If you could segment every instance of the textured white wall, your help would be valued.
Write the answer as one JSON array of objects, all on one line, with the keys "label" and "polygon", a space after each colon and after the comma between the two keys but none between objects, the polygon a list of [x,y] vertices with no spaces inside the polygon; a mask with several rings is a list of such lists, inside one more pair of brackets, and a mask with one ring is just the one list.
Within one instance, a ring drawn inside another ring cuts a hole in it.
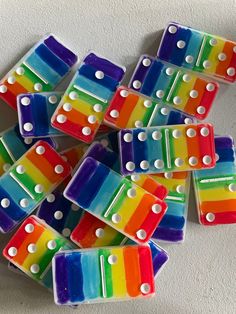
[{"label": "textured white wall", "polygon": [[[1,25],[0,48],[0,77],[46,32],[53,32],[68,43],[82,57],[87,50],[92,49],[127,66],[129,76],[140,54],[145,53],[155,54],[161,35],[161,31],[168,21],[172,20],[236,40],[236,5],[234,0],[190,0],[186,1],[154,0],[139,1],[97,0],[86,1],[78,0],[63,0],[59,1],[47,0],[26,0],[22,1],[0,0],[0,21]],[[183,245],[164,245],[170,255],[170,261],[157,280],[157,294],[154,298],[144,301],[117,303],[98,305],[82,306],[78,309],[79,313],[134,313],[138,314],[151,313],[171,314],[184,313],[236,313],[236,251],[235,247],[236,233],[236,225],[208,228],[198,225],[194,202],[193,193],[191,192],[186,240]],[[36,284],[29,280],[13,274],[6,269],[6,262],[0,259],[0,313],[75,313],[73,309],[58,308],[53,303],[52,295]],[[209,119],[216,124],[216,132],[224,134],[230,134],[236,137],[235,107],[236,103],[236,87],[223,85]],[[5,104],[1,104],[0,125],[1,130],[10,125],[16,118],[15,114]],[[0,249],[7,241],[5,236],[0,236]]]}]

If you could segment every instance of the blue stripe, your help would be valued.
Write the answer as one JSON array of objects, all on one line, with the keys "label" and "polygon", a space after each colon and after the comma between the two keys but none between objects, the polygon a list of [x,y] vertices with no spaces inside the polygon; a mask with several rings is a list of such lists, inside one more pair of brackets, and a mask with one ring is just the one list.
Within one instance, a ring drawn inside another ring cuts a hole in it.
[{"label": "blue stripe", "polygon": [[233,162],[235,159],[235,154],[233,148],[231,148],[217,149],[217,146],[216,148],[216,152],[219,156],[219,160],[218,163],[221,162],[231,162],[229,161]]},{"label": "blue stripe", "polygon": [[183,66],[188,68],[191,69],[193,68],[195,63],[196,63],[200,48],[202,43],[203,35],[197,31],[191,29],[191,36],[188,42],[187,48],[185,52],[185,57],[189,55],[193,57],[193,62],[190,64],[185,61],[185,58],[182,60]]},{"label": "blue stripe", "polygon": [[33,103],[31,106],[33,114],[33,118],[35,122],[35,128],[34,132],[35,136],[43,136],[48,135],[50,122],[48,119],[47,104],[47,99],[46,97],[39,94],[35,94],[33,99]]},{"label": "blue stripe", "polygon": [[133,129],[133,142],[134,158],[134,162],[136,166],[135,169],[135,171],[139,172],[143,172],[148,171],[148,169],[146,170],[141,169],[140,165],[141,161],[146,160],[148,161],[148,147],[147,140],[143,141],[141,141],[138,139],[138,135],[141,131],[142,132],[146,133],[144,129],[138,128],[140,129]]},{"label": "blue stripe", "polygon": [[140,90],[140,92],[146,95],[151,96],[153,92],[156,82],[160,74],[163,67],[163,65],[160,61],[156,61],[156,59],[151,65],[149,69],[149,71],[146,76],[142,87]]},{"label": "blue stripe", "polygon": [[160,99],[156,96],[156,92],[159,90],[165,91],[164,92],[163,100],[165,98],[166,92],[172,80],[174,74],[172,75],[167,75],[165,70],[171,66],[164,64],[163,63],[162,68],[157,79],[155,81],[155,85],[152,94],[149,96],[153,96],[152,97],[159,100]]},{"label": "blue stripe", "polygon": [[81,302],[84,300],[83,285],[83,278],[85,274],[84,273],[82,269],[81,260],[81,254],[78,252],[66,256],[68,268],[67,267],[68,273],[68,281],[69,297],[71,302]]},{"label": "blue stripe", "polygon": [[183,229],[183,228],[185,224],[185,218],[183,217],[178,217],[171,215],[169,215],[165,214],[159,225],[161,227],[179,229]]}]

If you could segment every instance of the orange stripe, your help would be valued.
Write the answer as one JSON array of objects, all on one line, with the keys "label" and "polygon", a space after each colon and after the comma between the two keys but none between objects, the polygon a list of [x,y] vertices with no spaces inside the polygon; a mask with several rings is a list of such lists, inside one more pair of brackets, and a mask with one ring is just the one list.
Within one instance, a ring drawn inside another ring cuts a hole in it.
[{"label": "orange stripe", "polygon": [[211,213],[223,213],[227,211],[228,212],[236,212],[236,199],[228,199],[230,200],[214,201],[209,201],[201,203],[200,208],[202,213],[205,214],[210,212]]},{"label": "orange stripe", "polygon": [[104,229],[106,225],[106,224],[98,219],[95,219],[93,223],[89,229],[87,229],[87,231],[84,237],[80,241],[80,246],[83,248],[88,248],[93,247],[97,239],[97,237],[95,233],[98,228]]},{"label": "orange stripe", "polygon": [[205,92],[206,82],[205,80],[198,78],[197,79],[194,85],[193,89],[197,91],[198,91],[198,96],[197,98],[193,98],[189,97],[189,99],[184,109],[184,111],[190,114],[195,115],[196,113],[197,108],[199,105],[200,101],[202,98]]},{"label": "orange stripe", "polygon": [[[185,179],[187,177],[188,173],[187,171],[184,171],[180,172],[173,172],[172,175],[172,179]],[[152,177],[159,178],[157,177],[165,178],[164,173],[160,173],[162,174],[155,174],[149,175]]]},{"label": "orange stripe", "polygon": [[226,77],[225,76],[227,75],[226,71],[229,66],[230,63],[234,52],[233,53],[233,48],[235,45],[235,43],[228,41],[226,41],[222,53],[225,53],[227,57],[225,61],[220,61],[217,66],[216,69],[215,73],[220,76]]},{"label": "orange stripe", "polygon": [[[197,125],[189,125],[189,127],[185,129],[187,133],[187,129],[190,128],[195,130],[196,131],[196,135],[193,137],[189,137],[186,135],[187,146],[188,152],[188,157],[194,157],[192,156],[199,158],[197,159],[201,158],[201,156],[199,142],[198,128]],[[199,169],[197,168],[201,168],[201,160],[199,160],[199,163],[193,168]]]},{"label": "orange stripe", "polygon": [[158,183],[158,182],[151,178],[146,178],[144,182],[143,183],[142,188],[152,194],[154,194],[155,190],[156,192],[157,186],[158,188],[161,184]]},{"label": "orange stripe", "polygon": [[119,117],[116,124],[117,124],[117,127],[122,128],[126,127],[127,124],[130,118],[131,114],[135,107],[140,97],[134,94],[129,94],[124,103],[121,109]]},{"label": "orange stripe", "polygon": [[6,79],[3,83],[5,86],[6,84],[7,89],[11,91],[11,93],[15,95],[16,96],[20,94],[26,93],[30,92],[28,90],[16,81],[15,82],[14,84],[9,84]]},{"label": "orange stripe", "polygon": [[132,297],[136,297],[136,296],[140,295],[140,289],[141,279],[139,262],[138,247],[134,247],[128,246],[130,247],[124,247],[123,253],[124,255],[124,261],[126,277],[126,286],[128,294]]}]

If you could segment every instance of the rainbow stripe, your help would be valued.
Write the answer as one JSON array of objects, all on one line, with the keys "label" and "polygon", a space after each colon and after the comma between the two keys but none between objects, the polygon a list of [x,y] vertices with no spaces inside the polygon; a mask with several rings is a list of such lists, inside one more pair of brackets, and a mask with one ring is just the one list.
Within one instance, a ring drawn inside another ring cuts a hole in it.
[{"label": "rainbow stripe", "polygon": [[116,129],[141,127],[147,127],[161,125],[172,125],[188,123],[193,123],[197,121],[194,118],[178,110],[176,110],[167,105],[164,105],[151,100],[151,99],[126,87],[122,86],[117,89],[110,103],[107,111],[104,118],[104,122],[108,125]]},{"label": "rainbow stripe", "polygon": [[27,137],[36,138],[41,137],[58,136],[63,134],[51,126],[51,117],[61,99],[62,92],[48,92],[46,93],[36,93],[22,94],[17,97],[18,120],[19,120],[20,131],[23,137]]},{"label": "rainbow stripe", "polygon": [[35,216],[29,216],[16,232],[3,250],[3,254],[5,258],[30,277],[46,287],[52,290],[52,277],[51,262],[54,255],[60,250],[72,249],[73,245],[41,220]]},{"label": "rainbow stripe", "polygon": [[164,32],[157,54],[160,58],[176,65],[185,67],[194,71],[202,73],[227,82],[235,82],[236,78],[236,42],[231,41],[221,37],[196,30],[171,21],[167,26]]},{"label": "rainbow stripe", "polygon": [[34,46],[28,52],[4,77],[0,82],[0,98],[4,100],[9,105],[16,110],[16,99],[19,94],[31,93],[40,91],[44,92],[53,90],[58,83],[66,76],[77,61],[77,56],[57,39],[54,35],[51,34],[44,37]]},{"label": "rainbow stripe", "polygon": [[184,241],[187,218],[188,201],[190,182],[190,172],[181,172],[170,172],[163,174],[150,175],[153,179],[158,181],[158,183],[165,185],[169,192],[165,200],[167,204],[168,208],[166,213],[152,236],[152,239],[156,239],[160,241],[172,242],[175,243]]},{"label": "rainbow stripe", "polygon": [[124,178],[106,166],[90,157],[86,157],[64,191],[64,196],[74,203],[81,207],[133,240],[140,243],[144,243],[148,241],[164,214],[167,208],[165,203],[159,199],[128,180]]},{"label": "rainbow stripe", "polygon": [[66,91],[59,105],[52,118],[52,125],[63,132],[72,136],[84,142],[89,143],[93,140],[99,128],[104,116],[109,101],[123,77],[125,72],[125,68],[118,65],[91,52],[84,59]]},{"label": "rainbow stripe", "polygon": [[178,171],[185,171],[197,169],[210,168],[214,167],[216,160],[215,153],[213,125],[204,123],[206,124],[178,125],[131,129],[124,129],[119,132],[119,142],[121,161],[121,173],[124,175],[129,175],[137,173],[153,174],[158,173]]},{"label": "rainbow stripe", "polygon": [[148,55],[142,55],[139,60],[129,84],[129,87],[147,96],[151,97],[154,101],[161,102],[195,117],[200,120],[202,120],[206,118],[211,108],[215,97],[218,91],[219,87],[218,83],[203,78],[193,73],[188,72],[171,64],[165,62],[157,58],[154,58]]},{"label": "rainbow stripe", "polygon": [[47,143],[43,141],[39,141],[34,145],[0,178],[0,228],[1,232],[9,232],[33,211],[46,196],[53,190],[69,175],[71,170],[69,164]]},{"label": "rainbow stripe", "polygon": [[215,139],[216,153],[218,159],[215,168],[202,171],[194,171],[193,174],[197,205],[200,223],[206,225],[212,225],[236,223],[236,161],[235,148],[233,140],[230,136],[216,136]]},{"label": "rainbow stripe", "polygon": [[56,304],[67,305],[74,305],[83,303],[98,302],[113,300],[119,300],[152,296],[155,291],[154,278],[152,264],[151,252],[149,246],[127,246],[125,247],[115,247],[85,250],[77,250],[57,253],[53,259],[53,275],[54,297]]}]

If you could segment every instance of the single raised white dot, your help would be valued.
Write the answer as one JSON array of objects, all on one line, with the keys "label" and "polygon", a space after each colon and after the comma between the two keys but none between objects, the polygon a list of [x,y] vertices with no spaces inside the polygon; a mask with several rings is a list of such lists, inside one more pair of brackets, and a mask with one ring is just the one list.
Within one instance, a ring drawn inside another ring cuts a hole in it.
[{"label": "single raised white dot", "polygon": [[169,112],[168,108],[164,107],[163,108],[162,107],[160,111],[161,113],[161,114],[166,116],[166,114],[167,116]]},{"label": "single raised white dot", "polygon": [[159,99],[163,98],[164,94],[164,91],[162,90],[157,90],[156,93],[156,95]]},{"label": "single raised white dot", "polygon": [[210,165],[212,161],[212,159],[209,155],[205,155],[202,160],[205,165]]},{"label": "single raised white dot", "polygon": [[91,128],[89,127],[83,127],[82,130],[83,135],[87,136],[91,134]]},{"label": "single raised white dot", "polygon": [[143,240],[145,239],[147,235],[145,230],[143,229],[141,229],[137,231],[136,234],[138,238],[138,239]]},{"label": "single raised white dot", "polygon": [[32,123],[28,122],[23,125],[24,130],[28,132],[32,131],[33,127]]},{"label": "single raised white dot", "polygon": [[209,42],[211,46],[215,46],[217,44],[217,40],[215,38],[211,38]]},{"label": "single raised white dot", "polygon": [[203,67],[206,69],[210,68],[211,66],[211,62],[209,60],[205,60],[203,63]]},{"label": "single raised white dot", "polygon": [[177,185],[176,189],[177,193],[179,193],[180,194],[185,192],[184,186],[182,185]]},{"label": "single raised white dot", "polygon": [[146,108],[150,108],[152,106],[152,102],[150,100],[146,100],[144,101],[144,105]]},{"label": "single raised white dot", "polygon": [[188,74],[184,74],[182,79],[183,79],[184,82],[190,82],[191,80],[191,76]]},{"label": "single raised white dot", "polygon": [[174,164],[178,167],[181,167],[183,164],[184,163],[182,159],[180,158],[176,158],[174,162],[176,163]]},{"label": "single raised white dot", "polygon": [[36,274],[39,272],[40,268],[38,264],[35,264],[31,265],[30,269],[31,273]]},{"label": "single raised white dot", "polygon": [[37,91],[41,91],[42,89],[42,84],[38,83],[35,83],[34,86],[34,90]]},{"label": "single raised white dot", "polygon": [[178,105],[182,103],[182,99],[178,96],[175,96],[173,99],[173,103],[176,105]]},{"label": "single raised white dot", "polygon": [[71,230],[68,228],[64,228],[62,231],[62,235],[65,237],[69,237],[71,233]]},{"label": "single raised white dot", "polygon": [[194,59],[192,55],[188,55],[185,57],[185,61],[189,64],[193,63]]},{"label": "single raised white dot", "polygon": [[89,116],[88,117],[88,121],[91,125],[92,124],[96,123],[97,118],[95,117],[97,116],[91,115]]},{"label": "single raised white dot", "polygon": [[208,83],[206,86],[207,91],[214,91],[215,89],[215,85],[211,83]]},{"label": "single raised white dot", "polygon": [[3,165],[3,169],[5,172],[9,170],[11,166],[11,165],[7,163]]},{"label": "single raised white dot", "polygon": [[7,91],[7,87],[5,85],[1,85],[0,88],[0,93],[6,93]]},{"label": "single raised white dot", "polygon": [[135,122],[135,126],[136,128],[140,128],[143,127],[143,122],[138,120],[136,121]]},{"label": "single raised white dot", "polygon": [[140,291],[144,294],[148,294],[150,292],[150,288],[151,289],[149,284],[147,283],[143,283],[140,287]]},{"label": "single raised white dot", "polygon": [[154,131],[152,134],[152,138],[155,140],[160,140],[162,137],[162,135],[160,131]]},{"label": "single raised white dot", "polygon": [[129,171],[133,171],[135,168],[135,164],[131,161],[130,161],[126,163],[126,169]]},{"label": "single raised white dot", "polygon": [[144,160],[140,162],[140,168],[144,170],[147,170],[149,168],[149,164],[147,160]]},{"label": "single raised white dot", "polygon": [[57,245],[55,240],[49,240],[47,243],[47,248],[50,250],[54,250],[55,249]]},{"label": "single raised white dot", "polygon": [[184,121],[185,124],[191,124],[193,122],[191,118],[185,118]]},{"label": "single raised white dot", "polygon": [[206,220],[209,222],[213,222],[215,219],[215,215],[212,213],[207,213],[206,216]]},{"label": "single raised white dot", "polygon": [[23,75],[25,73],[24,68],[20,67],[19,66],[16,70],[16,73],[19,75]]},{"label": "single raised white dot", "polygon": [[34,225],[30,223],[25,226],[25,231],[28,233],[32,233],[34,230]]},{"label": "single raised white dot", "polygon": [[173,25],[170,25],[168,28],[169,33],[174,34],[177,32],[177,27]]},{"label": "single raised white dot", "polygon": [[134,182],[136,182],[140,180],[140,176],[138,175],[131,175],[131,180]]},{"label": "single raised white dot", "polygon": [[177,42],[177,46],[179,49],[183,49],[184,48],[186,44],[185,41],[181,40],[180,40]]},{"label": "single raised white dot", "polygon": [[160,204],[155,204],[153,205],[152,206],[152,212],[156,214],[157,214],[161,213],[162,209],[162,208]]},{"label": "single raised white dot", "polygon": [[28,106],[30,103],[30,98],[25,96],[26,97],[22,97],[21,100],[21,104],[25,106]]},{"label": "single raised white dot", "polygon": [[40,194],[41,193],[42,193],[44,189],[43,186],[44,185],[38,184],[37,184],[34,189],[36,193]]},{"label": "single raised white dot", "polygon": [[57,211],[55,211],[54,216],[55,219],[57,220],[61,220],[63,217],[63,212],[59,210]]},{"label": "single raised white dot", "polygon": [[95,234],[97,238],[103,238],[105,233],[104,230],[105,229],[99,228],[97,230],[96,228]]},{"label": "single raised white dot", "polygon": [[62,165],[58,164],[59,165],[56,165],[54,169],[55,173],[60,174],[64,171],[64,167]]},{"label": "single raised white dot", "polygon": [[131,133],[128,133],[124,134],[123,138],[125,142],[131,142],[133,139],[133,137]]},{"label": "single raised white dot", "polygon": [[116,224],[120,222],[121,220],[121,216],[118,214],[113,214],[112,217],[112,222]]},{"label": "single raised white dot", "polygon": [[170,67],[169,66],[166,70],[166,74],[169,76],[173,75],[174,71],[174,69]]},{"label": "single raised white dot", "polygon": [[162,169],[164,167],[164,163],[163,160],[159,159],[156,159],[154,163],[154,167],[158,169]]},{"label": "single raised white dot", "polygon": [[201,127],[200,134],[205,137],[209,135],[209,129],[207,127],[203,127],[202,129]]},{"label": "single raised white dot", "polygon": [[78,94],[74,91],[71,91],[69,94],[69,98],[72,100],[76,100],[78,98]]},{"label": "single raised white dot", "polygon": [[123,89],[123,90],[120,91],[121,98],[122,97],[127,97],[129,93],[128,92],[128,91]]},{"label": "single raised white dot", "polygon": [[7,80],[9,84],[14,84],[16,80],[15,77],[11,76],[10,77],[9,76]]},{"label": "single raised white dot", "polygon": [[204,106],[198,106],[197,109],[197,113],[203,115],[201,114],[205,114],[206,110]]},{"label": "single raised white dot", "polygon": [[191,138],[191,137],[195,137],[196,136],[196,132],[195,129],[191,128],[189,128],[188,130],[187,128],[186,134],[187,136]]},{"label": "single raised white dot", "polygon": [[134,80],[132,84],[135,89],[139,89],[141,86],[142,85],[140,81],[139,80],[135,80],[135,82]]},{"label": "single raised white dot", "polygon": [[93,110],[96,112],[102,112],[103,108],[101,104],[96,104],[93,106]]},{"label": "single raised white dot", "polygon": [[29,206],[29,200],[26,198],[24,198],[20,200],[20,206],[23,208],[25,208]]},{"label": "single raised white dot", "polygon": [[79,210],[79,206],[75,205],[77,204],[73,204],[72,203],[71,208],[73,211],[78,211]]},{"label": "single raised white dot", "polygon": [[7,198],[3,198],[1,201],[1,205],[4,209],[5,208],[9,207],[10,203],[10,200]]},{"label": "single raised white dot", "polygon": [[54,104],[58,103],[57,102],[57,96],[55,95],[51,95],[51,97],[50,95],[48,99],[49,103]]},{"label": "single raised white dot", "polygon": [[108,258],[108,263],[112,265],[115,264],[116,264],[118,259],[116,255],[110,255]]},{"label": "single raised white dot", "polygon": [[229,184],[228,188],[230,192],[236,192],[236,184],[234,183],[230,183],[232,184]]},{"label": "single raised white dot", "polygon": [[44,146],[40,146],[42,145],[36,147],[36,153],[40,155],[44,154],[45,153],[45,149]]},{"label": "single raised white dot", "polygon": [[104,77],[104,72],[102,71],[96,71],[95,73],[95,77],[100,80],[101,79],[105,78]]},{"label": "single raised white dot", "polygon": [[219,61],[225,61],[226,59],[226,54],[224,53],[219,53],[218,56]]},{"label": "single raised white dot", "polygon": [[171,179],[173,177],[173,173],[171,172],[166,172],[165,171],[164,176],[166,179]]},{"label": "single raised white dot", "polygon": [[28,245],[27,249],[29,253],[35,253],[37,249],[36,245],[33,243],[32,243]]},{"label": "single raised white dot", "polygon": [[127,192],[127,196],[130,198],[134,198],[136,196],[136,192],[135,188],[130,188]]},{"label": "single raised white dot", "polygon": [[118,111],[114,109],[115,110],[111,110],[110,112],[110,116],[113,118],[118,118],[119,116],[119,112]]},{"label": "single raised white dot", "polygon": [[143,59],[142,64],[146,67],[150,66],[151,62],[152,61],[148,58],[144,58],[146,59]]},{"label": "single raised white dot", "polygon": [[215,155],[216,163],[218,161],[220,157],[219,158],[219,154],[215,153]]},{"label": "single raised white dot", "polygon": [[18,165],[16,168],[16,172],[19,174],[23,174],[25,171],[25,169],[23,165]]},{"label": "single raised white dot", "polygon": [[227,74],[230,76],[234,76],[235,74],[235,68],[231,67],[230,66],[227,70]]},{"label": "single raised white dot", "polygon": [[16,256],[18,251],[16,247],[10,247],[8,250],[8,254],[11,258],[12,257]]},{"label": "single raised white dot", "polygon": [[189,157],[189,162],[190,166],[196,166],[198,162],[198,161],[197,157],[193,156],[190,156],[192,157]]},{"label": "single raised white dot", "polygon": [[190,97],[193,98],[197,98],[198,96],[198,91],[196,90],[191,90],[190,93]]},{"label": "single raised white dot", "polygon": [[63,106],[63,110],[67,112],[71,111],[72,109],[72,105],[69,103],[64,103]]},{"label": "single raised white dot", "polygon": [[172,134],[174,138],[179,138],[181,135],[181,131],[177,129],[173,130]]},{"label": "single raised white dot", "polygon": [[140,141],[145,141],[147,138],[147,136],[145,132],[140,132],[138,135],[139,142]]},{"label": "single raised white dot", "polygon": [[63,122],[64,124],[67,119],[65,115],[61,114],[59,114],[56,118],[57,122],[62,124]]},{"label": "single raised white dot", "polygon": [[32,144],[33,140],[32,138],[25,138],[24,141],[24,143],[28,145]]}]

